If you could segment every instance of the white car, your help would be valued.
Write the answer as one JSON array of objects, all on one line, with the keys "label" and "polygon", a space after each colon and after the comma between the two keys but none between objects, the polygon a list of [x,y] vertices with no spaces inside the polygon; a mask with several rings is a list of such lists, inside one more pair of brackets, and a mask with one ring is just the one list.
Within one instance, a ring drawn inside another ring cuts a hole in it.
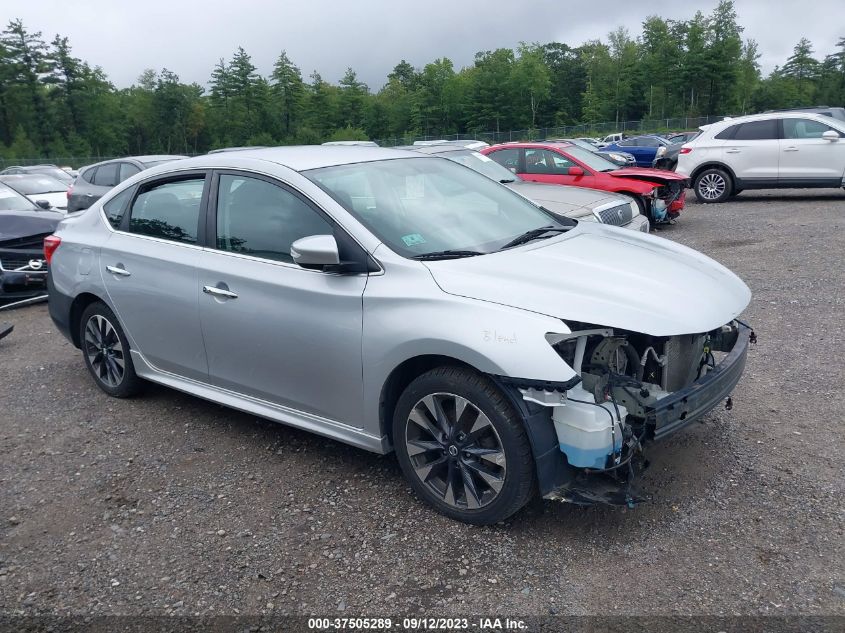
[{"label": "white car", "polygon": [[728,119],[702,128],[701,134],[681,147],[676,172],[689,176],[698,199],[706,203],[722,202],[746,189],[795,188],[845,188],[845,123],[827,116],[798,112],[784,112],[757,115]]},{"label": "white car", "polygon": [[57,211],[66,212],[68,201],[68,185],[48,175],[33,173],[29,174],[0,175],[0,181],[24,196],[40,207]]}]

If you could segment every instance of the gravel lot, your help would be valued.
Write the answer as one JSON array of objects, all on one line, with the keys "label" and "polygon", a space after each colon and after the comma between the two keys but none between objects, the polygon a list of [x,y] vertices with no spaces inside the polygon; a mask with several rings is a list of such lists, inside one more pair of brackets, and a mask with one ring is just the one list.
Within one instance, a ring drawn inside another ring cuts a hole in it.
[{"label": "gravel lot", "polygon": [[843,475],[845,303],[845,192],[745,192],[730,204],[703,206],[692,198],[679,224],[659,233],[707,253],[740,274],[755,296],[744,317],[754,324],[760,343],[752,351],[731,412],[721,410],[651,451],[652,466],[643,480],[654,500],[635,509],[585,508],[538,500],[504,524],[486,528],[468,527],[439,516],[413,497],[392,456],[381,457],[158,387],[127,402],[108,398],[93,385],[76,350],[54,329],[44,304],[0,314],[17,327],[0,348],[0,612],[72,614],[237,614],[287,613],[333,615],[582,614],[845,614]]}]

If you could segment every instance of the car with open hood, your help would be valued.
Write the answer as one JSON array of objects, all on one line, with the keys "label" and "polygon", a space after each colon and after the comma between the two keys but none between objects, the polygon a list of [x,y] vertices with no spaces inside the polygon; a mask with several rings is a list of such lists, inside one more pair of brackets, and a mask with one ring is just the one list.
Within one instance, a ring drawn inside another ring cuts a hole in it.
[{"label": "car with open hood", "polygon": [[480,151],[522,178],[530,181],[589,188],[624,194],[635,200],[641,212],[656,224],[668,222],[678,217],[685,204],[685,190],[689,182],[687,178],[670,171],[647,168],[621,167],[587,150],[566,142],[528,142],[500,144]]},{"label": "car with open hood", "polygon": [[54,323],[76,347],[96,386],[116,398],[134,395],[149,381],[379,453],[394,452],[416,495],[450,517],[475,524],[495,523],[517,512],[534,494],[581,503],[634,504],[638,497],[635,480],[649,443],[679,431],[724,401],[740,381],[752,332],[738,319],[750,301],[750,289],[728,269],[692,249],[647,234],[555,215],[480,173],[435,156],[372,147],[304,146],[212,154],[161,165],[131,177],[86,211],[66,217],[44,244],[51,263],[49,310]]},{"label": "car with open hood", "polygon": [[0,183],[0,303],[21,300],[45,294],[48,268],[44,253],[43,240],[53,233],[64,214],[40,207],[5,184]]},{"label": "car with open hood", "polygon": [[596,221],[633,230],[649,232],[649,219],[640,213],[638,205],[628,197],[617,194],[590,189],[530,182],[522,179],[480,152],[452,144],[439,145],[434,144],[426,146],[407,146],[403,148],[430,155],[440,156],[463,165],[505,185],[553,213],[581,221]]}]

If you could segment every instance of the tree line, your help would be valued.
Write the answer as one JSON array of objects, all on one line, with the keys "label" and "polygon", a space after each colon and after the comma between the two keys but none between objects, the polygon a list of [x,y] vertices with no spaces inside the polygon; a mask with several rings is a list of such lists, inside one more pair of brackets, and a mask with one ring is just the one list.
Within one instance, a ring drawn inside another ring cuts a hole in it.
[{"label": "tree line", "polygon": [[845,104],[845,37],[839,40],[836,50],[819,59],[806,37],[797,42],[792,55],[765,78],[761,74],[757,42],[743,37],[732,0],[722,0],[709,16],[699,12],[687,20],[669,20],[656,16],[647,17],[636,36],[622,25],[601,39],[574,46],[559,42],[527,44],[477,53],[472,65],[458,69],[446,56],[416,68],[403,59],[389,73],[383,86],[374,93],[350,67],[337,83],[328,82],[315,70],[305,79],[300,68],[282,50],[269,76],[261,76],[247,51],[239,47],[229,60],[222,58],[211,68],[208,86],[183,83],[171,69],[145,70],[130,88],[116,88],[102,70],[74,56],[68,38],[56,35],[50,42],[15,19],[0,34],[0,157],[8,160],[38,157],[107,156],[154,153],[201,153],[217,147],[449,135],[615,121],[734,114],[820,103],[835,105]]}]

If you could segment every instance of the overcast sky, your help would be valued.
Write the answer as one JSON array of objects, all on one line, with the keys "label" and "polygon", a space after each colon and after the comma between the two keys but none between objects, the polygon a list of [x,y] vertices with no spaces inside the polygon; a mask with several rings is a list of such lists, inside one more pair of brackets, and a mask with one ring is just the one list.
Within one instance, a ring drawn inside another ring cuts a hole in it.
[{"label": "overcast sky", "polygon": [[[145,0],[130,3],[117,0],[1,0],[5,18],[21,18],[31,31],[40,31],[49,42],[57,32],[69,38],[76,56],[103,68],[117,87],[131,86],[144,68],[167,68],[177,73],[183,81],[206,85],[215,62],[221,57],[228,59],[239,44],[245,48],[262,74],[267,75],[282,48],[307,77],[316,68],[327,81],[337,82],[350,65],[373,90],[378,90],[395,64],[404,58],[418,68],[438,57],[448,56],[458,68],[472,63],[475,51],[517,46],[520,41],[545,43],[553,40],[573,45],[602,37],[621,24],[638,36],[643,19],[651,14],[674,19],[688,19],[699,9],[707,15],[716,5],[718,0],[592,0],[584,3],[559,0],[225,0]],[[841,0],[814,0],[798,4],[792,0],[735,0],[740,24],[745,27],[744,36],[758,40],[764,74],[783,62],[802,35],[812,40],[818,58],[833,51],[838,38],[845,35]]]}]

